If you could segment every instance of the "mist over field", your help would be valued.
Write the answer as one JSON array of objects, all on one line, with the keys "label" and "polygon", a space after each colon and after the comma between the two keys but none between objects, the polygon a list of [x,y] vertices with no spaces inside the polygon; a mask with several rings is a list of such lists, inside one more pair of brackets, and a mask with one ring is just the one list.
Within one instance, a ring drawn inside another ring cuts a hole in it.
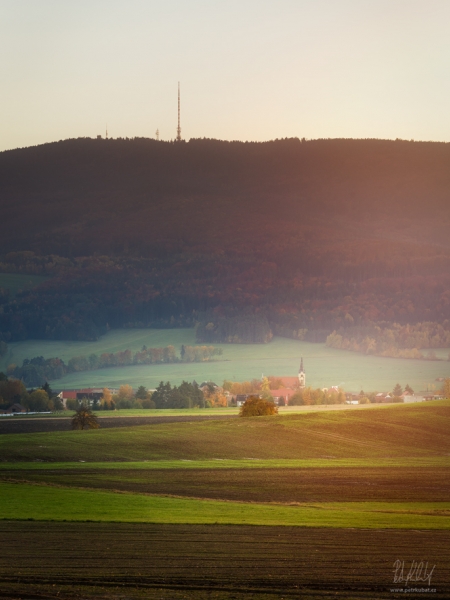
[{"label": "mist over field", "polygon": [[[195,328],[194,344],[272,344],[273,335],[347,351],[349,362],[359,360],[354,353],[407,360],[410,366],[399,363],[399,379],[409,381],[408,369],[414,372],[414,385],[422,389],[448,374],[448,364],[431,365],[423,360],[447,359],[450,346],[450,246],[448,241],[450,177],[450,145],[443,143],[376,140],[277,140],[265,143],[248,143],[201,139],[172,143],[141,139],[77,139],[0,153],[0,200],[7,209],[0,247],[0,332],[4,368],[41,355],[33,342],[28,352],[13,355],[7,344],[35,340],[87,342],[101,339],[109,330],[155,328],[169,331],[175,328]],[[393,376],[360,373],[359,377],[334,372],[331,363],[324,368],[325,377],[310,363],[314,384],[380,389],[392,384]],[[250,379],[265,374],[295,374],[294,364],[248,365],[247,369],[218,364],[203,371],[210,378]],[[170,372],[175,379],[194,377],[198,370],[163,371],[145,377],[149,386]],[[125,371],[111,377],[110,385],[133,375]],[[259,351],[249,346],[244,355],[249,362]],[[63,359],[67,354],[63,347],[51,356]],[[106,371],[96,383],[108,384]],[[120,351],[130,350],[124,337]],[[73,385],[87,382],[72,376]]]}]

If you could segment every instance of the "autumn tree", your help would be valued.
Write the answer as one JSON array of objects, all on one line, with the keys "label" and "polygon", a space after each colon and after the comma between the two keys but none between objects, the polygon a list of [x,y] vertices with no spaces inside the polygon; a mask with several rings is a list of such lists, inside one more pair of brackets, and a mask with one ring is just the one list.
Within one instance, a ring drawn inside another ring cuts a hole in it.
[{"label": "autumn tree", "polygon": [[134,396],[133,388],[127,384],[125,385],[121,385],[119,389],[118,393],[113,396],[113,399],[117,407],[124,409],[128,408],[132,408],[133,404]]},{"label": "autumn tree", "polygon": [[261,391],[260,395],[263,399],[267,401],[272,402],[274,401],[273,397],[270,391],[270,382],[268,377],[263,377],[261,381]]},{"label": "autumn tree", "polygon": [[211,404],[214,407],[226,407],[227,405],[227,398],[224,393],[218,390],[211,394],[209,395],[207,399]]},{"label": "autumn tree", "polygon": [[105,410],[113,410],[115,409],[115,405],[111,391],[107,388],[104,388],[101,400],[101,402],[100,406]]},{"label": "autumn tree", "polygon": [[261,384],[261,389],[263,392],[265,391],[269,392],[270,390],[270,383],[268,378],[263,376]]},{"label": "autumn tree", "polygon": [[273,402],[262,399],[257,396],[250,396],[241,407],[240,411],[239,416],[243,417],[260,416],[274,415],[278,413],[278,409]]},{"label": "autumn tree", "polygon": [[302,394],[303,402],[304,405],[309,405],[313,404],[312,391],[310,387],[308,387],[304,389]]},{"label": "autumn tree", "polygon": [[75,430],[94,429],[98,429],[100,426],[97,416],[93,414],[90,408],[84,404],[83,404],[77,409],[76,413],[72,417],[72,429]]},{"label": "autumn tree", "polygon": [[261,382],[255,379],[250,382],[249,381],[239,382],[235,382],[225,381],[223,386],[224,391],[230,391],[233,395],[248,394],[253,394],[261,390]]},{"label": "autumn tree", "polygon": [[0,381],[0,404],[6,408],[6,406],[17,402],[21,402],[23,398],[27,396],[26,390],[24,385],[21,381],[14,379],[9,379],[5,375]]}]

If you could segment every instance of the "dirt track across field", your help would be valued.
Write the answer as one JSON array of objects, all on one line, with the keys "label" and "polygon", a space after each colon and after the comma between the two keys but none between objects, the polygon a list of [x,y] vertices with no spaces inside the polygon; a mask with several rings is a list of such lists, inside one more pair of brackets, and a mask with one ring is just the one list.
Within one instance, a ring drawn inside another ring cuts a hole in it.
[{"label": "dirt track across field", "polygon": [[[66,431],[71,430],[71,424],[70,417],[32,418],[17,416],[19,417],[5,417],[0,420],[0,434],[52,432],[55,431]],[[187,415],[185,416],[165,416],[143,417],[100,417],[99,420],[101,428],[109,428],[130,427],[142,425],[157,425],[165,423],[188,422],[210,420],[234,419],[238,415],[221,415],[207,416]]]}]

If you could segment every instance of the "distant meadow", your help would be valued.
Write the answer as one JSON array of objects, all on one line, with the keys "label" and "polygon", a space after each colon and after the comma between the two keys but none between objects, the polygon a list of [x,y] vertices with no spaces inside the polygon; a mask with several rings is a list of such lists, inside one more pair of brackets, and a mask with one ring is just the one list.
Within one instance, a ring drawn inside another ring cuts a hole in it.
[{"label": "distant meadow", "polygon": [[[391,391],[396,383],[409,384],[415,392],[439,390],[442,384],[436,379],[450,376],[450,362],[446,360],[431,361],[402,359],[367,356],[358,353],[328,348],[325,344],[300,341],[275,336],[269,344],[214,344],[223,349],[223,354],[205,363],[183,363],[120,367],[70,374],[54,382],[54,387],[60,389],[91,387],[117,387],[123,384],[155,388],[162,379],[178,386],[183,380],[201,382],[209,379],[220,385],[225,379],[240,381],[259,379],[263,376],[295,376],[299,368],[300,358],[303,357],[308,386],[316,387],[340,386],[347,392]],[[10,363],[21,365],[24,359],[39,356],[46,358],[58,357],[66,361],[75,356],[108,353],[126,350],[137,351],[145,345],[149,348],[173,345],[178,355],[182,345],[196,345],[194,329],[125,329],[109,331],[96,342],[32,340],[8,344],[8,353],[0,360],[0,369],[5,370]],[[447,359],[449,349],[439,349],[435,351],[437,358]]]}]

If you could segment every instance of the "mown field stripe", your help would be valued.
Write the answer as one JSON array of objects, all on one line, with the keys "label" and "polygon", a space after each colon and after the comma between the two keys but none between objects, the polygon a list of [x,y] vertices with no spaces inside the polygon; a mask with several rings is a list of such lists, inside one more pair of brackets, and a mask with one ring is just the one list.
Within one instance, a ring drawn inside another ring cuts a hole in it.
[{"label": "mown field stripe", "polygon": [[0,511],[6,520],[67,521],[132,522],[194,524],[235,524],[258,525],[379,529],[450,529],[450,502],[421,503],[354,502],[306,504],[291,506],[197,500],[123,493],[103,492],[38,485],[0,483]]},{"label": "mown field stripe", "polygon": [[72,469],[76,470],[97,469],[107,470],[136,469],[146,470],[165,469],[281,469],[316,468],[331,468],[344,467],[375,468],[394,467],[398,468],[431,467],[450,467],[450,457],[443,456],[439,457],[387,458],[359,459],[355,458],[343,459],[249,459],[238,460],[232,459],[186,460],[163,460],[88,462],[84,461],[76,462],[0,462],[0,471],[11,470],[63,470]]}]

